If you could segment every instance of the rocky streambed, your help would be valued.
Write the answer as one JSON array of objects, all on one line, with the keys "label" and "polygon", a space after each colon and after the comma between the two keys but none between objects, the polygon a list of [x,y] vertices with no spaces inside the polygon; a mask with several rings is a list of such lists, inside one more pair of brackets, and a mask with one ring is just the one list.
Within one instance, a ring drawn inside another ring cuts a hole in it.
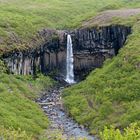
[{"label": "rocky streambed", "polygon": [[57,88],[47,91],[38,101],[44,111],[47,115],[50,121],[50,126],[49,128],[50,132],[54,132],[57,131],[61,132],[62,136],[64,140],[70,140],[71,138],[75,140],[83,139],[86,140],[95,140],[95,138],[93,136],[89,135],[87,131],[84,127],[77,124],[73,119],[68,116],[63,107],[63,105],[61,99],[61,92],[63,88],[62,86],[61,88]]}]

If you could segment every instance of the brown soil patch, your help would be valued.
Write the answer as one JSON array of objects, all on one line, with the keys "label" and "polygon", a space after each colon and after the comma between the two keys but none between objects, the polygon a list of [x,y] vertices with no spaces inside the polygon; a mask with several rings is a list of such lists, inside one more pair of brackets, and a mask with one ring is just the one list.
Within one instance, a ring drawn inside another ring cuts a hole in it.
[{"label": "brown soil patch", "polygon": [[140,14],[140,8],[136,8],[138,9],[126,9],[114,10],[110,10],[103,12],[100,13],[95,17],[94,18],[87,21],[82,24],[83,27],[93,25],[102,25],[107,24],[112,21],[112,20],[114,17],[118,18],[122,18],[127,19],[129,17],[136,16],[134,15]]}]

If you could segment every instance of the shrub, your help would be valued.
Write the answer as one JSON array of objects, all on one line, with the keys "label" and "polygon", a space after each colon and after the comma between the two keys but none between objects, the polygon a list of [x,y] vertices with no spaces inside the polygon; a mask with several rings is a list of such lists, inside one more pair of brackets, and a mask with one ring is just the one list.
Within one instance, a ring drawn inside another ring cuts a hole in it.
[{"label": "shrub", "polygon": [[125,129],[124,128],[124,132],[122,132],[118,129],[116,129],[113,127],[109,128],[105,127],[103,132],[100,132],[100,138],[103,140],[139,140],[140,138],[140,127],[136,124],[138,123],[134,123],[132,124],[128,127]]},{"label": "shrub", "polygon": [[0,130],[0,139],[4,140],[2,139],[7,140],[32,140],[33,139],[31,135],[26,135],[28,134],[24,131],[21,131],[21,129],[15,130],[12,128],[6,129],[3,127],[1,127]]}]

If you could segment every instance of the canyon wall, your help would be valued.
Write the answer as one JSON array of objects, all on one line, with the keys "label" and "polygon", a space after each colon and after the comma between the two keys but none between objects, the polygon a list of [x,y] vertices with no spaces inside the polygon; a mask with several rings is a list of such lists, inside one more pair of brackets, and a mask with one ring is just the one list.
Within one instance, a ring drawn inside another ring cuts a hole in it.
[{"label": "canyon wall", "polygon": [[67,39],[66,41],[67,33],[70,33],[72,37],[73,42],[74,56],[74,71],[76,76],[78,77],[82,77],[83,75],[88,73],[89,71],[95,69],[93,68],[101,67],[103,63],[107,58],[111,58],[116,55],[117,55],[120,48],[122,48],[127,38],[127,37],[131,32],[131,28],[126,26],[118,25],[114,25],[110,26],[101,27],[85,28],[79,29],[72,31],[61,31],[45,29],[37,33],[39,38],[43,38],[44,42],[37,47],[23,51],[17,51],[12,53],[6,54],[3,57],[8,67],[10,72],[16,74],[24,74],[22,75],[34,74],[38,71],[39,71],[45,74],[51,73],[52,74],[56,74],[65,77],[66,58],[66,47]]}]

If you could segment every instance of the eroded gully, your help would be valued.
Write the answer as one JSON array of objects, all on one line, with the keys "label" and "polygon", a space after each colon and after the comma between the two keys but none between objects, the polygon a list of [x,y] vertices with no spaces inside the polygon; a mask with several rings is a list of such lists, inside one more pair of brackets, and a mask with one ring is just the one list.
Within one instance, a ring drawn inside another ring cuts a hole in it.
[{"label": "eroded gully", "polygon": [[38,101],[44,111],[48,117],[50,121],[50,125],[49,130],[52,132],[59,130],[61,133],[64,140],[70,140],[71,138],[75,140],[83,139],[86,140],[95,140],[95,138],[93,136],[89,135],[86,129],[82,126],[81,126],[74,121],[73,119],[68,116],[63,107],[62,101],[61,99],[61,95],[63,87],[58,87],[60,88],[57,88],[47,91]]}]

